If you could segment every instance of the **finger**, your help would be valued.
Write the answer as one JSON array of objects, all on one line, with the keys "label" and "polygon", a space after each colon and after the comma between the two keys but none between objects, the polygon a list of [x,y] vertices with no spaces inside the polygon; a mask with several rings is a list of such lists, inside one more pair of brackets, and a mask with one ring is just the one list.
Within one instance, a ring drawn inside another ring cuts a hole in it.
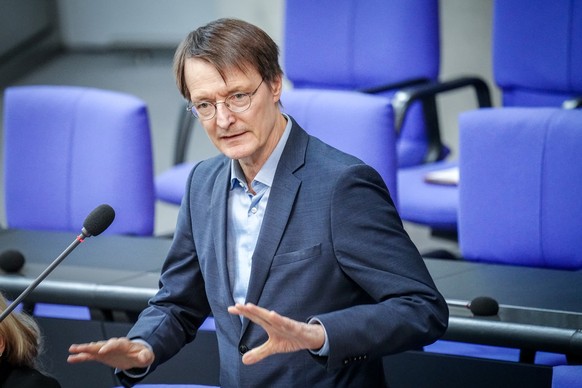
[{"label": "finger", "polygon": [[103,343],[99,351],[100,354],[104,354],[118,350],[124,348],[122,347],[130,342],[124,338],[112,338],[107,341],[107,342]]},{"label": "finger", "polygon": [[278,314],[273,311],[268,310],[250,303],[243,305],[238,304],[234,306],[237,312],[238,310],[239,315],[242,315],[252,321],[264,327],[271,326],[274,319],[277,319]]},{"label": "finger", "polygon": [[68,356],[67,361],[69,363],[77,363],[96,360],[96,358],[94,355],[87,353],[80,353],[76,354],[72,354]]},{"label": "finger", "polygon": [[100,341],[101,342],[94,342],[82,344],[74,344],[69,347],[69,351],[74,353],[89,352],[97,352],[103,346],[104,342]]},{"label": "finger", "polygon": [[271,355],[275,353],[271,349],[269,345],[269,340],[267,342],[258,347],[254,348],[247,352],[243,355],[242,360],[243,364],[247,365],[251,365],[257,363]]}]

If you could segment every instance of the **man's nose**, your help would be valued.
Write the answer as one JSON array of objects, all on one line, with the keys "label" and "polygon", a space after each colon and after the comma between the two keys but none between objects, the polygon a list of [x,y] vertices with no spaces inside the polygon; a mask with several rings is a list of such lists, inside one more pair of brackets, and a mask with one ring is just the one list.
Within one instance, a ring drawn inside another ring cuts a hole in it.
[{"label": "man's nose", "polygon": [[227,106],[225,102],[221,102],[216,104],[216,115],[217,125],[221,127],[226,128],[233,122],[233,112],[230,111]]}]

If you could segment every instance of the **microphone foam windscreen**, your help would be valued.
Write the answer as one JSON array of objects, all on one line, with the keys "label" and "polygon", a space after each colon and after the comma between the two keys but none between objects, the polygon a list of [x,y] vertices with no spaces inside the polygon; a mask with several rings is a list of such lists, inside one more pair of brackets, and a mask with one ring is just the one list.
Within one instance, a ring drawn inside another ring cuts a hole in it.
[{"label": "microphone foam windscreen", "polygon": [[471,311],[474,315],[483,316],[492,316],[497,314],[499,310],[499,306],[498,302],[494,299],[490,297],[485,296],[481,296],[472,300],[469,307]]},{"label": "microphone foam windscreen", "polygon": [[100,234],[104,231],[110,226],[113,221],[115,217],[115,212],[112,207],[106,204],[102,204],[93,210],[86,218],[83,224],[83,228],[92,236],[96,236]]},{"label": "microphone foam windscreen", "polygon": [[21,252],[14,250],[8,250],[0,254],[0,268],[4,271],[8,273],[12,273],[17,272],[24,266],[25,260],[23,255]]}]

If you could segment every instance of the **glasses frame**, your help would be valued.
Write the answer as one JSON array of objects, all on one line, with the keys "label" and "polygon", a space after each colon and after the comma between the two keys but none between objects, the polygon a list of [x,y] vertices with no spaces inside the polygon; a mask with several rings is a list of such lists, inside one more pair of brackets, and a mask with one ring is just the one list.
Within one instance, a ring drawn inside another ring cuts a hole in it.
[{"label": "glasses frame", "polygon": [[[237,113],[242,113],[250,109],[252,105],[252,99],[258,91],[260,87],[264,82],[264,78],[262,78],[261,81],[254,91],[249,93],[245,93],[237,92],[230,95],[223,101],[210,102],[212,101],[201,101],[194,103],[190,102],[187,107],[186,110],[190,112],[193,116],[202,121],[210,120],[216,117],[217,107],[218,104],[224,104],[230,112]],[[237,95],[244,95],[249,97],[249,102],[248,106],[244,109],[239,111],[231,109],[230,105],[227,102],[230,98]],[[211,104],[214,108],[214,113],[211,115],[212,116],[201,118],[196,110],[195,105],[202,103],[207,103]]]}]

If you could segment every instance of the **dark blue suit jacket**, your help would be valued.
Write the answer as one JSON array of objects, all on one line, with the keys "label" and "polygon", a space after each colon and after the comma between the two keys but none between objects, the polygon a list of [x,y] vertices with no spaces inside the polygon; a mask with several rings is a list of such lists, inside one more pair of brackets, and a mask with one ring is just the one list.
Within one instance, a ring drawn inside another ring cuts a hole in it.
[{"label": "dark blue suit jacket", "polygon": [[357,159],[333,148],[310,136],[293,121],[291,132],[277,169],[253,259],[247,301],[300,321],[316,316],[325,325],[330,345],[329,357],[317,357],[306,351],[276,355],[250,367],[242,364],[240,351],[260,345],[267,339],[265,331],[259,326],[229,314],[226,307],[234,304],[228,276],[226,253],[226,236],[227,200],[230,176],[230,159],[221,156],[199,163],[192,171],[178,218],[174,240],[163,268],[160,283],[161,289],[127,336],[142,338],[153,346],[156,358],[152,369],[169,358],[194,337],[199,326],[210,312],[214,315],[220,351],[222,386],[302,386],[383,386],[384,382],[381,356],[420,347],[433,341],[443,334],[449,318],[445,300],[436,289],[420,255],[406,233],[385,185],[377,172]]}]

